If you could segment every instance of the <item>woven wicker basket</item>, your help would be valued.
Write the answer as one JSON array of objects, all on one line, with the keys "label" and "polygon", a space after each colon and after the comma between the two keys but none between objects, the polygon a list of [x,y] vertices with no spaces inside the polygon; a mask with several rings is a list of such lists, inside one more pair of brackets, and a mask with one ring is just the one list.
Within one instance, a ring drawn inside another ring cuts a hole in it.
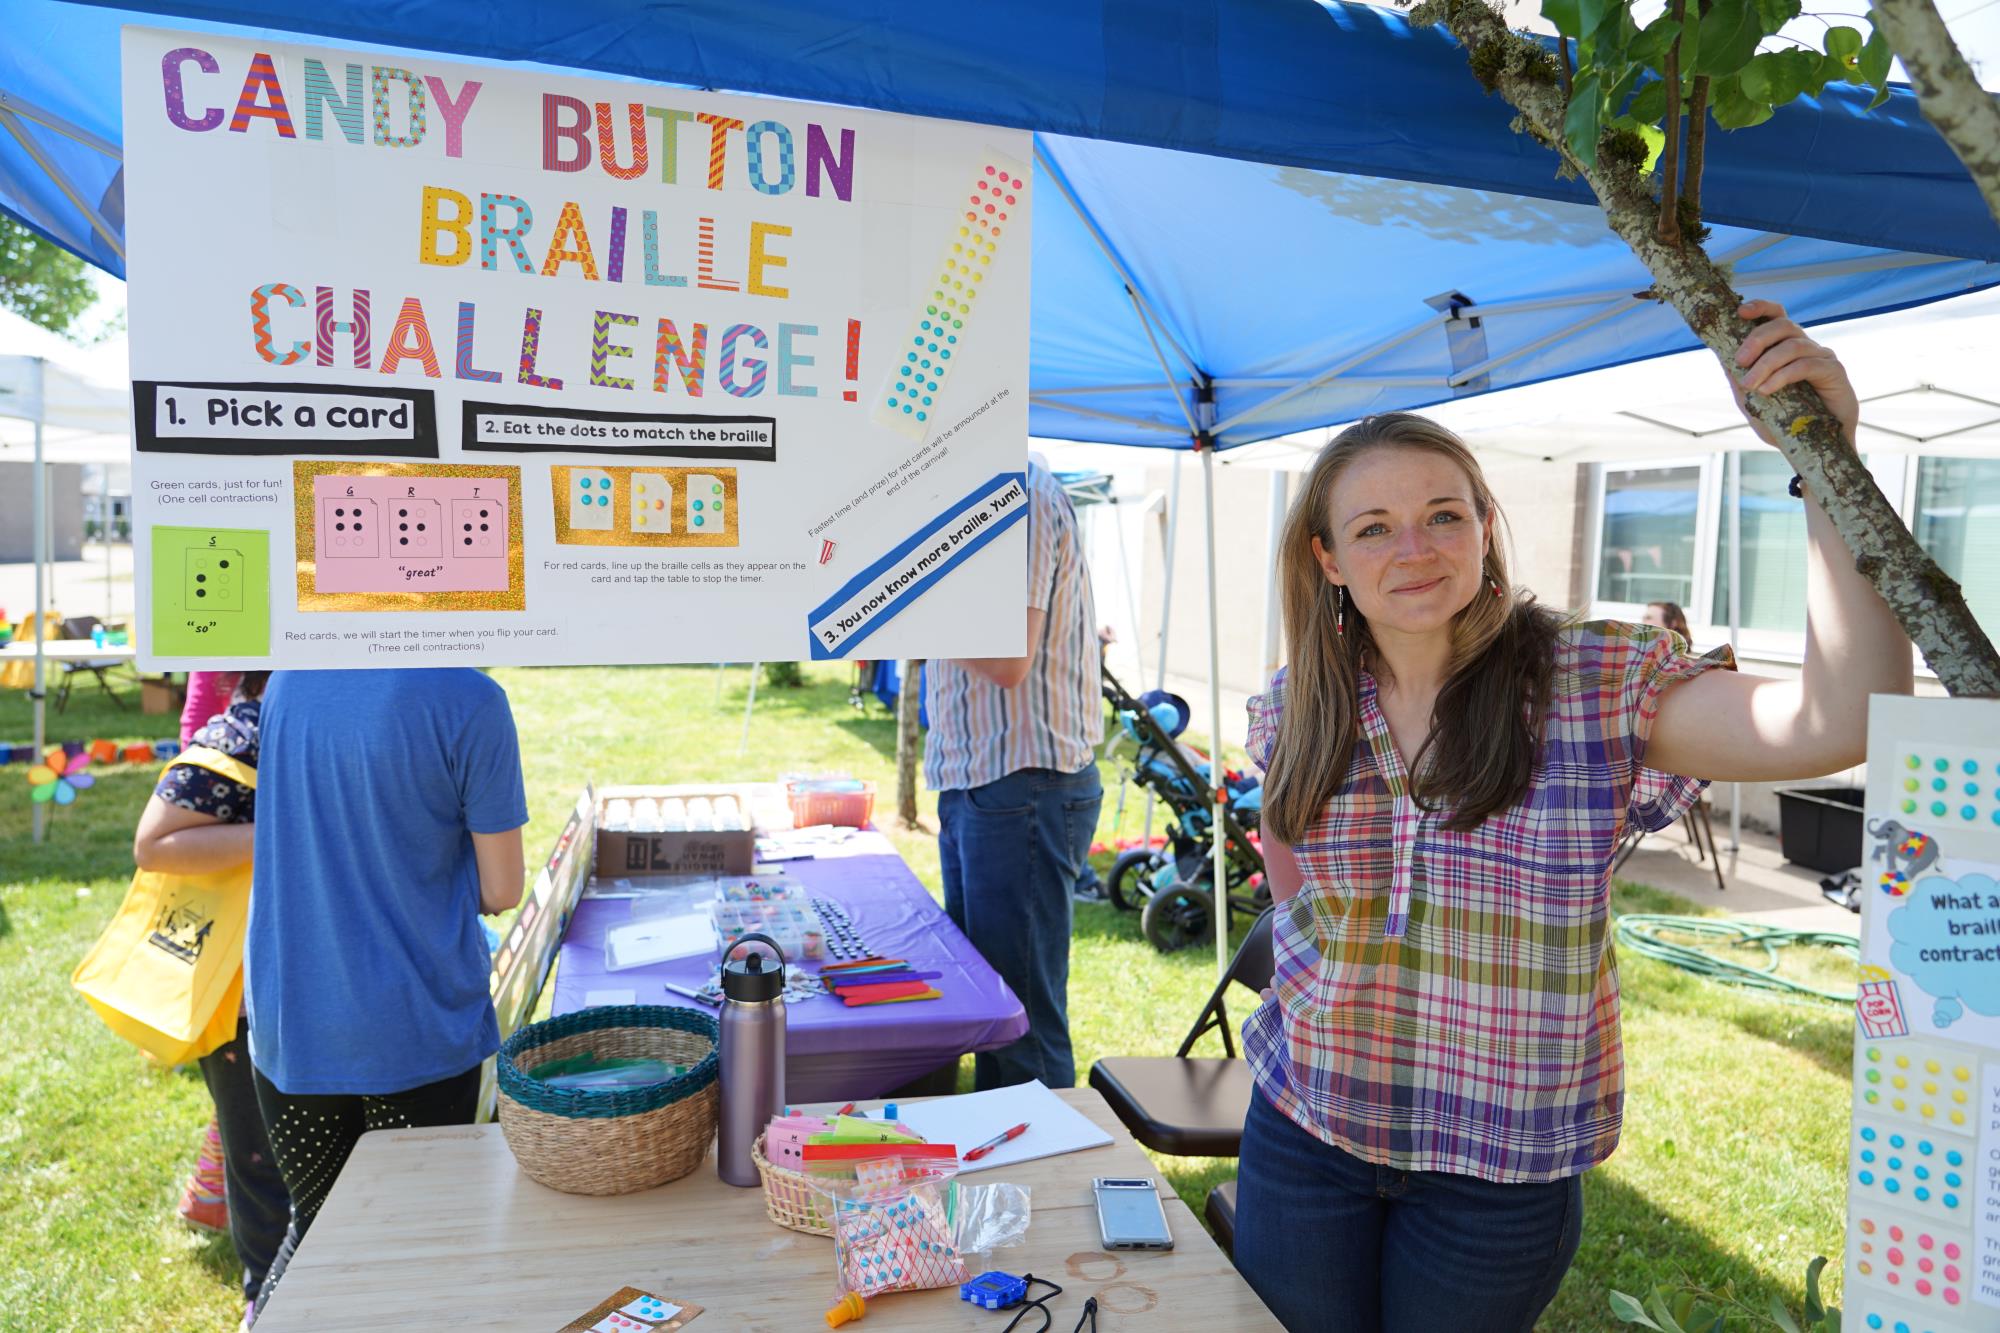
[{"label": "woven wicker basket", "polygon": [[[507,1143],[526,1173],[544,1186],[571,1194],[610,1195],[644,1190],[689,1174],[702,1162],[716,1133],[718,1113],[717,1023],[708,1015],[668,1006],[594,1007],[525,1027],[504,1042],[498,1059],[499,1119]],[[599,1091],[553,1087],[527,1075],[526,1069],[588,1051],[602,1058],[648,1057],[690,1066],[687,1073],[664,1084],[644,1088]]]},{"label": "woven wicker basket", "polygon": [[787,1228],[813,1235],[832,1236],[831,1201],[825,1194],[815,1190],[804,1173],[770,1163],[764,1153],[765,1137],[760,1133],[753,1144],[753,1161],[761,1179],[767,1215],[772,1221]]}]

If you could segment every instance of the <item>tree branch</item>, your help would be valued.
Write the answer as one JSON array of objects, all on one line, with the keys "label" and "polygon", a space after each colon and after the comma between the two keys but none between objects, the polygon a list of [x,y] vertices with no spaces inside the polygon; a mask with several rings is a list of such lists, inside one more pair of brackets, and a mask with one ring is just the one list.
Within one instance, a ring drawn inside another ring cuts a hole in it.
[{"label": "tree branch", "polygon": [[1996,220],[2000,222],[2000,103],[1981,87],[1931,0],[1876,0],[1873,15],[1910,76],[1923,113],[1966,166]]},{"label": "tree branch", "polygon": [[[1955,695],[2000,695],[2000,657],[1970,612],[1960,589],[1916,543],[1815,391],[1795,384],[1770,395],[1749,396],[1749,411],[1765,426],[1855,556],[1857,569],[1876,589],[1947,689]],[[1742,299],[1698,242],[1672,247],[1658,239],[1659,211],[1648,178],[1640,173],[1645,151],[1635,135],[1606,134],[1595,167],[1587,167],[1568,150],[1563,135],[1566,102],[1559,90],[1554,59],[1537,41],[1509,32],[1502,15],[1481,0],[1425,0],[1410,12],[1418,24],[1443,24],[1467,53],[1478,53],[1484,67],[1497,71],[1493,85],[1520,114],[1516,128],[1561,154],[1566,166],[1587,181],[1611,225],[1653,276],[1655,295],[1673,306],[1734,379],[1742,380],[1733,358],[1753,326],[1736,315]]]},{"label": "tree branch", "polygon": [[1708,76],[1698,76],[1693,80],[1688,107],[1687,143],[1684,179],[1680,193],[1685,204],[1683,223],[1690,228],[1698,225],[1700,214],[1700,195],[1703,175],[1710,80]]},{"label": "tree branch", "polygon": [[1572,92],[1573,86],[1573,69],[1568,38],[1558,35],[1557,44],[1560,57],[1561,89],[1566,103]]},{"label": "tree branch", "polygon": [[[1662,244],[1677,247],[1681,244],[1680,211],[1678,207],[1682,108],[1680,66],[1682,39],[1677,33],[1665,57],[1663,76],[1668,98],[1664,122],[1665,140],[1662,156],[1662,178],[1657,235]],[[1677,30],[1684,21],[1686,0],[1672,0],[1672,17]]]}]

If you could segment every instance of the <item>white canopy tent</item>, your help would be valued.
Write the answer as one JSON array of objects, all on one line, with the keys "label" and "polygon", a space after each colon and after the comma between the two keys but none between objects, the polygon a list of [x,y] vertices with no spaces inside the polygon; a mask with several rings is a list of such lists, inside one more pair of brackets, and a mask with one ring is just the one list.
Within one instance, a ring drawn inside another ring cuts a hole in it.
[{"label": "white canopy tent", "polygon": [[[33,686],[34,742],[38,754],[46,743],[46,662],[42,647],[41,624],[47,601],[46,569],[50,543],[48,468],[58,462],[120,466],[129,460],[129,407],[123,338],[91,349],[82,349],[10,312],[0,310],[0,461],[31,461],[35,579],[31,638],[35,645]],[[33,838],[39,842],[43,836],[45,808],[37,802],[33,812]]]}]

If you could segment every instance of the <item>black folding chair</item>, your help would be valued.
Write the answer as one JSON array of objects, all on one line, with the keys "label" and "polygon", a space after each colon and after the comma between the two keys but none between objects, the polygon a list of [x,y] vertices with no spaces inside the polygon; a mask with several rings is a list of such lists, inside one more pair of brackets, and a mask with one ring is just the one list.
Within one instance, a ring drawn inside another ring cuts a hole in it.
[{"label": "black folding chair", "polygon": [[[94,676],[101,690],[122,710],[126,705],[107,679],[105,672],[123,664],[121,659],[62,661],[63,675],[56,692],[55,707],[59,713],[65,710],[74,683],[79,674],[86,673]],[[65,619],[62,623],[62,637],[71,640],[88,640],[102,622],[95,616],[85,616]]]},{"label": "black folding chair", "polygon": [[[1688,836],[1696,848],[1698,861],[1707,860],[1713,869],[1719,893],[1727,890],[1710,819],[1706,797],[1696,799],[1681,821]],[[1637,849],[1647,835],[1645,830],[1630,826],[1614,859],[1613,873],[1619,870]]]},{"label": "black folding chair", "polygon": [[1216,1186],[1210,1190],[1205,1200],[1204,1215],[1213,1231],[1216,1241],[1227,1257],[1233,1257],[1234,1231],[1237,1195],[1237,1181],[1233,1179]]},{"label": "black folding chair", "polygon": [[[1253,1079],[1247,1062],[1237,1057],[1224,996],[1233,982],[1256,994],[1269,985],[1273,974],[1272,908],[1259,915],[1174,1057],[1108,1057],[1093,1064],[1088,1080],[1141,1144],[1168,1155],[1233,1157],[1239,1153],[1243,1125],[1253,1093]],[[1210,1029],[1220,1030],[1227,1058],[1190,1057],[1190,1049]]]}]

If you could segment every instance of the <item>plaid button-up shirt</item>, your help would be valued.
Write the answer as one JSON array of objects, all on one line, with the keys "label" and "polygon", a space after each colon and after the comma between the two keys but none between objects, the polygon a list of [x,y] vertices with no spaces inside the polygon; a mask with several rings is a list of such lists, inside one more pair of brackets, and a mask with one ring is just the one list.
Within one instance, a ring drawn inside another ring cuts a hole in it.
[{"label": "plaid button-up shirt", "polygon": [[1104,711],[1101,693],[1101,650],[1096,634],[1094,601],[1079,523],[1067,493],[1050,473],[1031,460],[1027,472],[1030,507],[1027,520],[1027,606],[991,607],[994,616],[1025,616],[1026,607],[1042,609],[1046,616],[1042,642],[1023,683],[1005,690],[951,659],[930,660],[925,672],[929,726],[925,759],[925,784],[935,791],[980,787],[1031,767],[1073,774],[1092,762],[1103,733]]},{"label": "plaid button-up shirt", "polygon": [[[1367,1161],[1400,1169],[1459,1173],[1499,1183],[1555,1180],[1576,1175],[1609,1157],[1619,1137],[1624,1092],[1617,975],[1609,932],[1609,865],[1627,824],[1663,829],[1683,814],[1706,784],[1645,770],[1642,757],[1665,688],[1730,659],[1690,657],[1676,636],[1646,626],[1603,622],[1565,627],[1559,640],[1550,707],[1529,789],[1517,803],[1465,833],[1444,827],[1450,813],[1417,806],[1369,674],[1360,679],[1361,737],[1344,784],[1295,850],[1304,886],[1275,916],[1275,995],[1244,1024],[1244,1047],[1263,1095],[1302,1128]],[[1259,766],[1268,766],[1284,710],[1284,671],[1252,702],[1248,750]]]}]

